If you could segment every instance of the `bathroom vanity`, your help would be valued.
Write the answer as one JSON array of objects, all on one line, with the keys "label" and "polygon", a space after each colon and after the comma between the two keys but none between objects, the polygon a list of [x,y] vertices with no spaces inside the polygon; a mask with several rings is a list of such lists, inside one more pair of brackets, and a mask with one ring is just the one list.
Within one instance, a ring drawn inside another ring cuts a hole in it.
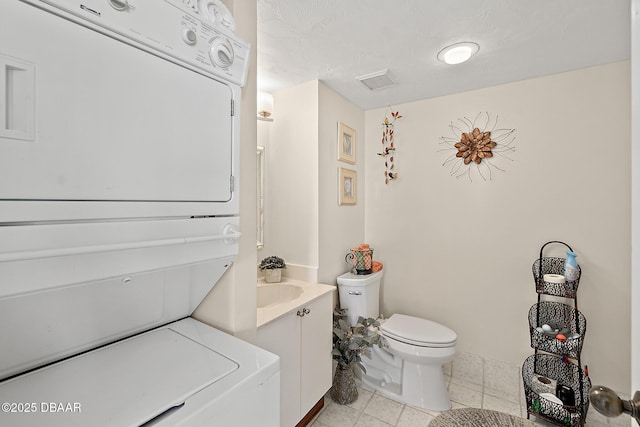
[{"label": "bathroom vanity", "polygon": [[280,403],[281,426],[291,427],[298,425],[308,412],[315,408],[332,385],[332,312],[336,290],[336,286],[306,282],[287,278],[281,283],[272,284],[258,281],[257,336],[257,345],[280,356],[281,380]]}]

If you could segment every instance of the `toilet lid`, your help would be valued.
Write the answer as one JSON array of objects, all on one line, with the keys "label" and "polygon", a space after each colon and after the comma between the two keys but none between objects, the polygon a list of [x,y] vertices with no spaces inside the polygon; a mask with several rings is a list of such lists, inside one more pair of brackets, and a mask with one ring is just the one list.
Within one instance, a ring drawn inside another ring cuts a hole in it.
[{"label": "toilet lid", "polygon": [[380,326],[383,335],[385,336],[408,344],[425,347],[450,347],[455,344],[457,337],[456,333],[445,326],[429,320],[400,314],[394,314]]}]

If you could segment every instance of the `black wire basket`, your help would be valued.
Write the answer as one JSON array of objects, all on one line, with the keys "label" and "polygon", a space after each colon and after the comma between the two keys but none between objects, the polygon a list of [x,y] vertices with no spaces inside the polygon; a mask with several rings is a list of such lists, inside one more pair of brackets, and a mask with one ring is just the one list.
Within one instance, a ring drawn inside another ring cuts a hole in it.
[{"label": "black wire basket", "polygon": [[570,246],[563,242],[559,241],[551,241],[544,244],[541,248],[539,258],[533,263],[532,268],[537,293],[563,297],[568,298],[575,298],[579,283],[581,274],[580,268],[578,265],[578,272],[576,280],[568,281],[566,280],[562,283],[549,282],[544,280],[544,276],[548,274],[559,275],[564,275],[564,268],[565,258],[553,257],[543,257],[543,251],[546,246],[553,243],[558,243],[564,245],[571,251],[573,251]]},{"label": "black wire basket", "polygon": [[[529,414],[560,426],[584,426],[589,406],[588,394],[591,387],[591,380],[585,376],[580,367],[566,358],[553,355],[540,353],[528,357],[523,364],[522,373],[527,410]],[[552,380],[560,386],[566,386],[573,390],[575,399],[567,404],[561,404],[546,398],[544,394],[534,390],[533,384],[534,378],[540,377]]]},{"label": "black wire basket", "polygon": [[[560,355],[566,355],[572,358],[578,358],[581,353],[587,326],[585,316],[578,310],[568,305],[557,302],[543,301],[532,306],[529,311],[529,323],[531,343],[532,348]],[[551,333],[540,329],[544,325],[548,325],[551,330]],[[561,334],[565,337],[558,339],[557,334]]]}]

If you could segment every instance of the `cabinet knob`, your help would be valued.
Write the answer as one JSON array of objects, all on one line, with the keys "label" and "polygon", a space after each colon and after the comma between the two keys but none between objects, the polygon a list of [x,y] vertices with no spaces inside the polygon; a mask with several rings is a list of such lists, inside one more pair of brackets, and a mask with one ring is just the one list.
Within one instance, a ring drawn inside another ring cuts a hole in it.
[{"label": "cabinet knob", "polygon": [[303,314],[308,314],[310,313],[310,309],[308,308],[304,308],[303,310]]},{"label": "cabinet knob", "polygon": [[298,310],[297,312],[297,316],[302,317],[304,317],[305,313],[304,310]]}]

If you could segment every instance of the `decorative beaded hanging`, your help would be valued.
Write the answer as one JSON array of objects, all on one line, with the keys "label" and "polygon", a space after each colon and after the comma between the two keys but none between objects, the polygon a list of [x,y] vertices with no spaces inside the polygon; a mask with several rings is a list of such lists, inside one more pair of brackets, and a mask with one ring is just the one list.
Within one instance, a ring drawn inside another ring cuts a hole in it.
[{"label": "decorative beaded hanging", "polygon": [[394,122],[402,117],[399,113],[391,111],[391,119],[390,121],[386,115],[382,124],[382,137],[381,141],[382,145],[382,151],[377,153],[378,155],[383,157],[385,162],[385,169],[384,173],[385,179],[385,184],[387,184],[391,181],[397,179],[398,173],[393,169],[395,168],[394,161],[395,146],[394,141]]}]

